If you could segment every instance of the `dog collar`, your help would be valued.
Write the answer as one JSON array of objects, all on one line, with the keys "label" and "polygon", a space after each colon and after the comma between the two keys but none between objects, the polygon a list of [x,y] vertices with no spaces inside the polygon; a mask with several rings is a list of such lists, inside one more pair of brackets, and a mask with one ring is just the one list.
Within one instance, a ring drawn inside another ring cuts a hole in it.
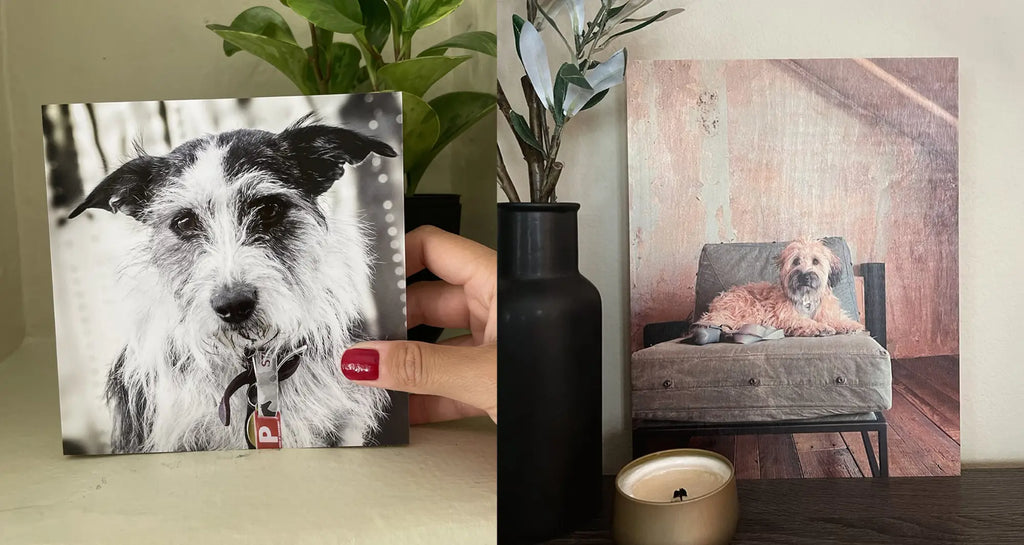
[{"label": "dog collar", "polygon": [[229,382],[221,399],[218,409],[218,415],[224,426],[229,426],[231,417],[230,400],[236,391],[244,385],[248,385],[247,396],[248,403],[247,420],[252,419],[252,431],[247,423],[243,431],[250,448],[280,448],[279,383],[291,377],[297,369],[301,360],[301,356],[307,347],[303,345],[282,357],[278,357],[276,352],[268,350],[247,349],[245,369]]}]

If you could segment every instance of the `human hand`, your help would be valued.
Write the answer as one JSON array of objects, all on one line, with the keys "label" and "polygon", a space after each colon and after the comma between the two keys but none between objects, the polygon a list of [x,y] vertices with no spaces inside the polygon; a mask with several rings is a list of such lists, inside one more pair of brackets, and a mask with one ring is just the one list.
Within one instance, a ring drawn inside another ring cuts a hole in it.
[{"label": "human hand", "polygon": [[486,414],[497,423],[497,285],[496,252],[482,245],[431,226],[422,226],[406,234],[406,269],[408,277],[426,267],[441,280],[415,283],[407,287],[407,309],[408,327],[425,324],[437,327],[469,329],[472,333],[435,344],[407,341],[374,341],[355,344],[342,355],[341,370],[348,379],[363,385],[410,392],[410,422],[414,424],[441,421]]}]

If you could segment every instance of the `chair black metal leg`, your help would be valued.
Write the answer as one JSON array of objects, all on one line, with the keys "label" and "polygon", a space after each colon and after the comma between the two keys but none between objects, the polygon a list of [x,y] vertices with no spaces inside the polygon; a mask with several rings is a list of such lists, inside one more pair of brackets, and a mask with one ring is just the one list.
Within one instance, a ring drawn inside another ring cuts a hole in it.
[{"label": "chair black metal leg", "polygon": [[879,429],[878,434],[880,477],[888,477],[889,475],[888,459],[887,436],[887,423]]},{"label": "chair black metal leg", "polygon": [[[880,474],[880,470],[878,462],[875,457],[874,448],[871,443],[868,431],[861,431],[861,433],[871,472],[873,477],[878,477]],[[882,439],[879,435],[879,447],[881,451],[881,448]],[[879,458],[881,458],[881,453],[880,451]]]}]

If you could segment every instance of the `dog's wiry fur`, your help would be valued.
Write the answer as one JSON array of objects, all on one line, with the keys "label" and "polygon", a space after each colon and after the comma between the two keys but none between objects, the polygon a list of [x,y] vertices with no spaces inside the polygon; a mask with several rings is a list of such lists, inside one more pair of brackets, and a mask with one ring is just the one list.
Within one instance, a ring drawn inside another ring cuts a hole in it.
[{"label": "dog's wiry fur", "polygon": [[839,281],[840,261],[821,241],[802,238],[791,243],[783,250],[778,259],[780,274],[778,283],[762,282],[733,287],[717,296],[696,325],[720,326],[730,332],[746,324],[760,324],[782,329],[787,336],[821,336],[862,331],[864,326],[849,318],[842,310],[838,299],[832,292],[832,287]]},{"label": "dog's wiry fur", "polygon": [[[121,273],[125,296],[131,307],[134,327],[109,375],[107,396],[114,415],[113,451],[132,452],[245,448],[246,388],[231,396],[231,426],[219,422],[216,408],[228,382],[244,369],[247,346],[287,353],[302,345],[307,346],[295,375],[279,384],[284,447],[362,445],[371,440],[390,401],[386,391],[355,385],[341,375],[338,363],[343,350],[357,339],[362,318],[361,301],[370,288],[371,258],[368,229],[359,218],[325,214],[319,198],[342,175],[344,165],[359,163],[372,152],[391,157],[397,155],[387,144],[342,128],[319,124],[307,117],[280,133],[244,129],[190,140],[164,156],[139,155],[105,178],[70,216],[91,208],[125,213],[144,225],[147,237],[131,254]],[[253,309],[231,315],[216,302],[226,300],[250,304]]]}]

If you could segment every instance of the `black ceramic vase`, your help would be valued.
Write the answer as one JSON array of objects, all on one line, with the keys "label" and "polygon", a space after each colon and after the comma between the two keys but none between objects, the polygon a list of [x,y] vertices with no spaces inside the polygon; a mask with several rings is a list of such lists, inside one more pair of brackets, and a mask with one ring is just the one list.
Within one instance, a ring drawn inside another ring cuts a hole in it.
[{"label": "black ceramic vase", "polygon": [[[460,194],[413,194],[405,197],[405,230],[408,232],[422,225],[432,225],[455,234],[460,234],[461,212]],[[426,325],[418,325],[408,330],[408,340],[432,343],[436,341],[444,330],[440,328]],[[438,278],[427,270],[414,273],[407,281],[407,285],[422,281],[438,280]]]},{"label": "black ceramic vase", "polygon": [[498,205],[498,374],[500,419],[498,445],[498,529],[500,545],[539,542],[553,537],[598,514],[601,503],[601,303],[597,288],[578,271],[577,203],[540,204],[504,203]]}]

